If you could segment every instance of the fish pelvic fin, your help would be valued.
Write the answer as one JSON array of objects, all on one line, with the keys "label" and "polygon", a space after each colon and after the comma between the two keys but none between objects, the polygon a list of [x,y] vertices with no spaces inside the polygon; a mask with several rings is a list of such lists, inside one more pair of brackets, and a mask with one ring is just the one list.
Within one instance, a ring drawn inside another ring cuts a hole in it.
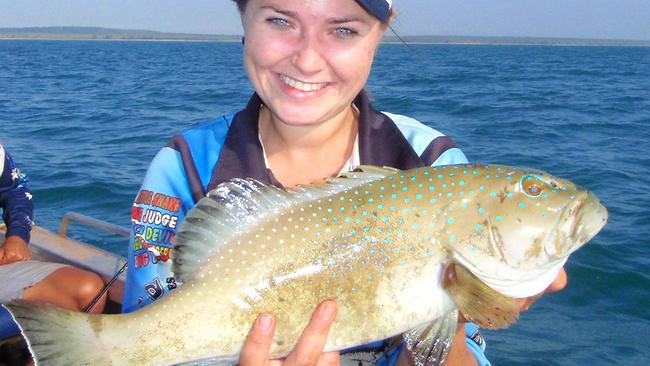
[{"label": "fish pelvic fin", "polygon": [[519,307],[514,299],[503,295],[489,287],[463,266],[452,261],[444,270],[443,277],[443,287],[454,303],[459,311],[469,321],[473,322],[481,327],[489,329],[496,329],[505,328],[515,323],[519,316]]},{"label": "fish pelvic fin", "polygon": [[98,337],[98,332],[101,327],[97,316],[93,316],[83,313],[62,309],[49,304],[20,300],[13,300],[3,306],[10,312],[20,328],[23,335],[27,339],[28,346],[36,365],[104,365],[111,364],[111,360],[106,348],[101,346]]},{"label": "fish pelvic fin", "polygon": [[181,282],[186,282],[198,273],[200,269],[217,254],[220,247],[226,244],[234,237],[244,232],[261,221],[297,207],[308,201],[320,199],[397,173],[397,169],[368,166],[360,166],[357,170],[346,173],[336,178],[329,178],[315,184],[303,185],[287,190],[267,185],[253,179],[234,179],[223,183],[208,193],[206,197],[200,200],[183,221],[173,242],[174,250],[172,257],[174,277]]},{"label": "fish pelvic fin", "polygon": [[453,310],[432,322],[411,330],[403,335],[405,344],[411,355],[416,366],[438,366],[442,365],[446,358],[456,333],[458,317],[458,310]]}]

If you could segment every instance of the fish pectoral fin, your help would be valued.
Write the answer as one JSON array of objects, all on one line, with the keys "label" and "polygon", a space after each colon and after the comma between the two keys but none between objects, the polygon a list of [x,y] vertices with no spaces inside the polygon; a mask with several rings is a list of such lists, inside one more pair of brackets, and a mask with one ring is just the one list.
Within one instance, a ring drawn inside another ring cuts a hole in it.
[{"label": "fish pectoral fin", "polygon": [[455,304],[460,313],[469,321],[473,322],[481,327],[489,329],[497,329],[507,327],[515,323],[519,316],[519,307],[513,298],[502,295],[485,284],[462,265],[452,262],[444,269],[443,280],[443,287]]},{"label": "fish pectoral fin", "polygon": [[432,322],[411,330],[403,335],[405,344],[410,353],[413,358],[415,365],[422,366],[441,366],[445,360],[456,333],[458,317],[458,310],[453,310]]}]

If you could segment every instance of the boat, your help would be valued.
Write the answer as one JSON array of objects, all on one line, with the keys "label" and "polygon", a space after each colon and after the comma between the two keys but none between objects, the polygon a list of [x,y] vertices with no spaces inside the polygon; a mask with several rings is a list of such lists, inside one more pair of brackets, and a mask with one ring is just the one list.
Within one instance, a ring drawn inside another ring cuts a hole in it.
[{"label": "boat", "polygon": [[[41,261],[57,262],[71,265],[97,273],[103,278],[105,283],[112,282],[108,288],[108,299],[104,313],[120,313],[126,275],[126,258],[74,239],[67,236],[69,224],[74,222],[117,235],[127,237],[129,236],[129,229],[74,212],[68,212],[62,219],[59,232],[57,233],[36,225],[32,229],[31,234],[30,247],[33,259]],[[25,341],[20,332],[20,330],[8,311],[0,306],[0,366],[24,365],[30,360]],[[4,224],[0,224],[0,237],[4,237],[7,228]]]}]

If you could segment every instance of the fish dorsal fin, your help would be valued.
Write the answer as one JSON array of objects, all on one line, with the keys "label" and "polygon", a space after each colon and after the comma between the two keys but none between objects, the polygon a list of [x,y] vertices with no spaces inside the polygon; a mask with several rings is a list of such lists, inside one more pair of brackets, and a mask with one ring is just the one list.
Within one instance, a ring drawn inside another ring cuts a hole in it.
[{"label": "fish dorsal fin", "polygon": [[413,358],[414,364],[418,366],[441,366],[445,360],[454,338],[456,332],[458,317],[458,310],[453,310],[432,322],[411,330],[403,335],[406,347],[410,352]]},{"label": "fish dorsal fin", "polygon": [[190,278],[217,253],[218,248],[226,244],[234,237],[249,230],[257,224],[268,218],[309,201],[315,200],[342,192],[351,188],[398,173],[397,169],[362,166],[358,169],[335,178],[329,178],[315,184],[298,186],[289,190],[266,185],[254,179],[235,179],[221,184],[201,199],[187,215],[182,223],[174,240],[173,263],[173,272],[178,281],[185,282]]},{"label": "fish dorsal fin", "polygon": [[483,328],[494,329],[504,328],[510,326],[518,319],[519,313],[519,306],[514,299],[501,294],[488,286],[461,265],[456,263],[451,263],[444,269],[443,278],[443,287],[461,313],[465,318]]}]

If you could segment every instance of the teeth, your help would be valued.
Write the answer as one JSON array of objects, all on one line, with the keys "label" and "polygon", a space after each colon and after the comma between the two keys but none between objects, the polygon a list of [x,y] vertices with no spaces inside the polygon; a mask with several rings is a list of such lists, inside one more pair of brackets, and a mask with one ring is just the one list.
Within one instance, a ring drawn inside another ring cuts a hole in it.
[{"label": "teeth", "polygon": [[286,84],[294,88],[305,92],[309,92],[319,90],[325,88],[327,85],[327,83],[305,83],[288,77],[284,75],[280,75],[280,79]]}]

